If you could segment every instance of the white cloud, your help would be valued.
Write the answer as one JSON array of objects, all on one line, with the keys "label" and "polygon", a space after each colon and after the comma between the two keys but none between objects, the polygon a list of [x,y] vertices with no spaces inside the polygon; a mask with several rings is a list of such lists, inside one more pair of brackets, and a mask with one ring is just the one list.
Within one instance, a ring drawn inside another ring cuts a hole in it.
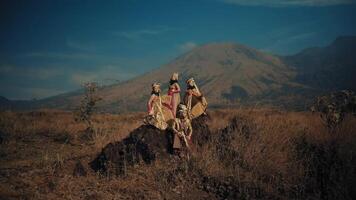
[{"label": "white cloud", "polygon": [[7,65],[0,65],[0,75],[4,78],[0,80],[0,95],[3,95],[11,99],[29,99],[36,98],[38,99],[60,94],[80,88],[83,83],[94,81],[101,85],[109,85],[130,79],[137,75],[136,73],[132,73],[118,66],[112,65],[108,65],[89,68],[80,68],[60,66],[42,67],[31,67]]},{"label": "white cloud", "polygon": [[152,29],[143,29],[139,30],[123,31],[114,32],[114,35],[126,38],[126,39],[135,40],[140,39],[146,36],[149,36],[158,35],[173,31],[177,31],[182,30],[178,28],[162,27],[158,27],[160,28]]},{"label": "white cloud", "polygon": [[82,72],[78,73],[73,73],[71,76],[71,80],[77,85],[81,85],[87,82],[90,82],[95,81],[95,80],[97,77],[94,73]]},{"label": "white cloud", "polygon": [[46,80],[59,75],[63,74],[63,70],[59,70],[58,68],[40,68],[38,69],[28,69],[29,74],[28,75],[39,79]]},{"label": "white cloud", "polygon": [[40,99],[68,92],[68,90],[64,90],[52,88],[38,87],[34,87],[28,86],[30,87],[16,86],[9,86],[5,87],[0,87],[0,95],[7,94],[6,97],[7,98],[14,100],[23,100]]},{"label": "white cloud", "polygon": [[27,53],[23,55],[24,57],[39,58],[60,59],[65,60],[71,59],[72,60],[73,60],[77,59],[82,60],[92,59],[98,57],[97,55],[94,55],[82,53],[65,53],[47,52],[30,52],[32,53]]},{"label": "white cloud", "polygon": [[273,44],[262,49],[263,50],[269,52],[273,52],[279,49],[285,49],[289,46],[292,46],[303,41],[303,40],[307,40],[313,37],[317,36],[318,33],[316,32],[304,32],[306,33],[301,33],[292,35],[281,39],[276,40]]},{"label": "white cloud", "polygon": [[90,82],[97,82],[101,85],[107,85],[130,79],[137,75],[133,73],[127,72],[116,66],[110,65],[106,65],[108,66],[99,67],[92,71],[81,71],[75,72],[71,74],[71,79],[74,84],[78,85],[82,85],[83,83]]},{"label": "white cloud", "polygon": [[69,48],[82,51],[93,51],[95,50],[94,46],[91,45],[87,43],[85,43],[78,41],[70,39],[67,39],[66,42],[66,44]]},{"label": "white cloud", "polygon": [[189,51],[193,49],[198,46],[196,43],[192,42],[187,42],[185,43],[178,46],[178,47],[180,51],[185,52]]},{"label": "white cloud", "polygon": [[22,67],[7,65],[1,65],[0,68],[0,74],[7,76],[13,76],[15,75],[19,77],[36,79],[45,80],[49,79],[56,76],[60,75],[64,73],[64,70],[62,69],[57,68],[39,67],[34,68],[30,67]]},{"label": "white cloud", "polygon": [[226,3],[239,5],[254,6],[270,6],[275,7],[294,6],[324,6],[341,5],[354,4],[356,0],[221,0]]},{"label": "white cloud", "polygon": [[0,74],[3,74],[8,73],[12,71],[14,67],[10,65],[7,65],[3,64],[1,65],[0,66]]},{"label": "white cloud", "polygon": [[68,91],[63,90],[61,90],[50,88],[52,89],[44,88],[24,88],[22,89],[26,91],[23,92],[28,94],[30,98],[28,99],[39,99],[49,97],[56,95],[62,94]]}]

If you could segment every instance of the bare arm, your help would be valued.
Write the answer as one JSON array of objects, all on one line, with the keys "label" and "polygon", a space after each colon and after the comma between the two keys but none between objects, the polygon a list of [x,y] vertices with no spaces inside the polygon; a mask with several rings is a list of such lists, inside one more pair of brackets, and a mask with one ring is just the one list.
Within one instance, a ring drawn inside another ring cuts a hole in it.
[{"label": "bare arm", "polygon": [[190,139],[192,135],[193,131],[190,121],[189,123],[187,135],[188,138]]},{"label": "bare arm", "polygon": [[155,97],[156,96],[152,95],[151,96],[148,102],[147,101],[147,106],[149,115],[153,114],[152,105],[153,101]]},{"label": "bare arm", "polygon": [[173,125],[172,128],[173,132],[179,136],[182,136],[182,133],[178,130],[179,124],[177,123],[180,123],[176,120],[175,120]]},{"label": "bare arm", "polygon": [[199,97],[203,95],[198,91],[194,89],[192,91],[192,95],[197,96],[195,97]]},{"label": "bare arm", "polygon": [[180,87],[178,83],[175,83],[176,89],[176,91],[177,93],[181,91]]},{"label": "bare arm", "polygon": [[177,126],[177,122],[175,121],[172,127],[172,129],[174,133],[178,133]]}]

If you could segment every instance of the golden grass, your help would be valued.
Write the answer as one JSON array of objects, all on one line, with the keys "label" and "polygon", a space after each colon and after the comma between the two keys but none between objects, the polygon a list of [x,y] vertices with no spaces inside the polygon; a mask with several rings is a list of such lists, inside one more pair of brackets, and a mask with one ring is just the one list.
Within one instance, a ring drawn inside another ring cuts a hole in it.
[{"label": "golden grass", "polygon": [[[213,110],[209,112],[211,119],[209,127],[215,136],[213,141],[205,145],[193,158],[189,164],[195,167],[184,168],[185,164],[175,158],[168,162],[159,160],[151,165],[142,164],[129,169],[125,177],[104,177],[92,171],[88,165],[107,143],[121,140],[133,130],[142,124],[144,113],[135,113],[122,115],[100,114],[94,116],[94,132],[91,136],[93,140],[82,140],[86,128],[84,123],[76,123],[71,112],[55,111],[43,111],[19,113],[13,112],[0,112],[0,128],[4,141],[0,146],[0,198],[9,199],[27,198],[32,199],[174,199],[190,199],[184,192],[193,191],[190,195],[196,195],[196,199],[203,198],[213,199],[215,196],[200,189],[188,178],[198,171],[210,177],[234,177],[242,191],[246,187],[256,187],[279,198],[286,199],[292,194],[294,198],[304,198],[317,199],[321,197],[317,192],[307,192],[309,185],[315,186],[313,177],[305,176],[309,172],[313,172],[322,164],[318,163],[319,154],[325,152],[326,165],[336,165],[329,160],[329,151],[335,150],[341,164],[337,165],[342,176],[346,173],[352,173],[352,166],[355,162],[356,142],[356,118],[349,115],[332,135],[316,114],[305,112],[289,112],[265,108],[244,108],[231,110]],[[236,116],[244,120],[239,122],[248,128],[248,133],[245,129],[237,130],[234,138],[230,143],[232,151],[236,151],[240,155],[240,159],[222,160],[216,149],[221,145],[217,139],[221,130],[228,125],[231,119]],[[72,173],[77,160],[81,161],[88,172],[86,177],[73,177]],[[342,181],[337,183],[336,188],[333,194],[342,196],[345,189]],[[346,181],[354,180],[350,174]],[[296,147],[301,143],[301,150]]]}]

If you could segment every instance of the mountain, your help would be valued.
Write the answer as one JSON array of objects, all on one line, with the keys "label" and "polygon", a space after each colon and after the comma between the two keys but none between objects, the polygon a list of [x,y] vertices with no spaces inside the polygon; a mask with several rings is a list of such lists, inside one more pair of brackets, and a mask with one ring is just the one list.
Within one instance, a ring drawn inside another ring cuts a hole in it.
[{"label": "mountain", "polygon": [[10,100],[5,97],[1,96],[0,97],[0,111],[7,110],[31,110],[40,108],[42,105],[41,101],[33,100]]},{"label": "mountain", "polygon": [[[144,110],[146,106],[146,102],[149,96],[152,82],[158,82],[162,83],[162,89],[168,88],[169,78],[173,72],[180,72],[180,85],[184,90],[186,78],[194,77],[198,85],[207,98],[211,106],[222,106],[228,103],[233,104],[238,101],[250,99],[254,97],[279,91],[281,88],[298,87],[304,86],[293,81],[296,75],[295,70],[286,65],[279,57],[271,55],[243,45],[227,43],[214,43],[198,47],[167,64],[155,70],[125,82],[101,88],[99,94],[103,99],[100,103],[100,107],[105,110],[111,110],[116,109],[123,111]],[[74,95],[60,96],[42,101],[42,105],[46,107],[72,108],[77,107],[82,95]]]},{"label": "mountain", "polygon": [[[141,111],[145,110],[147,100],[150,94],[151,85],[154,81],[162,83],[162,90],[167,89],[170,76],[173,72],[177,72],[181,75],[179,82],[184,92],[186,86],[185,79],[194,77],[199,87],[207,98],[210,107],[217,107],[232,106],[244,104],[273,104],[273,105],[303,108],[304,104],[318,94],[325,91],[337,89],[355,89],[353,77],[355,77],[355,62],[353,58],[356,46],[356,37],[340,37],[327,47],[310,48],[292,56],[277,56],[239,44],[227,43],[213,43],[200,46],[184,54],[165,65],[150,72],[124,82],[100,88],[98,92],[102,99],[98,106],[104,111],[116,112]],[[43,108],[74,109],[79,106],[82,95],[81,90],[29,103],[30,108]]]},{"label": "mountain", "polygon": [[349,89],[356,90],[356,84],[355,80],[356,74],[356,36],[344,36],[336,39],[330,46],[310,48],[305,50],[295,55],[284,57],[284,61],[290,66],[295,68],[297,72],[296,81],[310,86],[317,89],[324,90],[332,90]]},{"label": "mountain", "polygon": [[12,106],[12,101],[11,101],[8,99],[4,97],[0,96],[0,108],[3,109],[11,108]]}]

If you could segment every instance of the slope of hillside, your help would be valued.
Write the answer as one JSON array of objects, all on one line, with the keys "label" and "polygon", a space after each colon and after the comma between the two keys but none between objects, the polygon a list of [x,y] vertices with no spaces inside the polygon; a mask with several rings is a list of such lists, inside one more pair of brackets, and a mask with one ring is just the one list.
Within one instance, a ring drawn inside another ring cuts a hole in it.
[{"label": "slope of hillside", "polygon": [[[355,90],[356,63],[354,57],[356,46],[356,36],[347,36],[337,38],[333,43],[326,47],[310,48],[292,56],[275,56],[240,44],[224,43],[213,43],[200,46],[178,57],[169,63],[150,72],[124,82],[100,88],[99,93],[103,100],[99,104],[99,110],[113,112],[144,111],[152,82],[160,82],[164,93],[166,92],[171,74],[177,71],[180,75],[180,84],[183,90],[185,89],[185,79],[194,77],[200,88],[206,96],[211,107],[217,107],[234,106],[244,104],[267,104],[301,109],[305,108],[315,95],[332,90],[347,89]],[[20,103],[4,101],[6,105],[11,105],[11,108],[29,109],[40,108],[73,109],[79,106],[82,95],[81,90],[72,92],[36,101],[20,102]]]},{"label": "slope of hillside", "polygon": [[[292,81],[296,75],[294,71],[282,62],[283,61],[279,58],[239,44],[223,43],[214,43],[198,47],[187,53],[177,58],[168,64],[148,73],[123,83],[104,87],[100,89],[99,94],[103,99],[99,106],[103,109],[113,111],[130,111],[143,110],[150,91],[150,85],[154,82],[158,82],[162,83],[162,89],[167,89],[170,75],[174,72],[180,73],[180,83],[182,88],[185,88],[185,80],[190,77],[194,77],[202,91],[208,98],[210,105],[215,106],[221,106],[225,104],[234,104],[238,100],[250,99],[254,97],[272,93],[280,90],[286,87],[301,87],[302,85]],[[57,98],[47,99],[41,102],[44,107],[49,107],[73,108],[77,106],[81,95],[68,95]],[[62,102],[69,106],[63,107]]]},{"label": "slope of hillside", "polygon": [[349,89],[356,90],[356,83],[355,79],[356,73],[356,64],[355,60],[356,50],[356,36],[345,36],[341,37],[338,37],[333,43],[326,47],[322,48],[319,47],[307,49],[293,56],[288,56],[284,58],[285,62],[296,69],[298,73],[296,80],[300,82],[322,90],[330,90]]}]

